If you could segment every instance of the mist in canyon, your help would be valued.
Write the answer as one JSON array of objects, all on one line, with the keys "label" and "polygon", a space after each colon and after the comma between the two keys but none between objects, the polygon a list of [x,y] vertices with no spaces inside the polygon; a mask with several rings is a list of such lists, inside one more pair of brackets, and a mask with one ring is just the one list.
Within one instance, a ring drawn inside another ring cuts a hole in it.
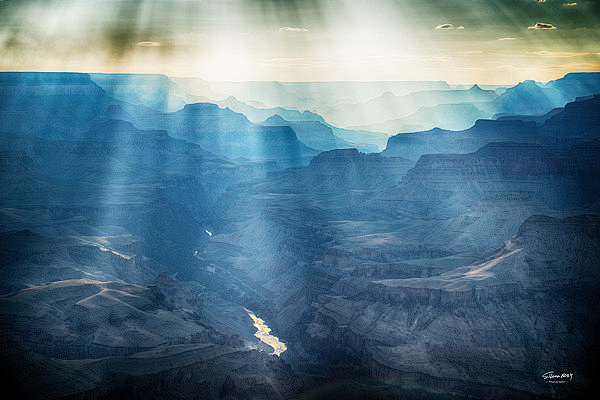
[{"label": "mist in canyon", "polygon": [[2,381],[22,398],[83,399],[340,399],[547,399],[592,398],[597,393],[600,260],[600,73],[572,73],[550,82],[524,81],[514,86],[451,85],[443,81],[374,82],[215,82],[162,75],[0,72],[0,335]]}]

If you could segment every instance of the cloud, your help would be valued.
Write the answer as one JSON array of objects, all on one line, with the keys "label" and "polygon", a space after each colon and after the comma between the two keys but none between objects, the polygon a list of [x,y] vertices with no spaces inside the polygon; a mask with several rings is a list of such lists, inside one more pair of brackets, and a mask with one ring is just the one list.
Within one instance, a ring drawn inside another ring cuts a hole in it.
[{"label": "cloud", "polygon": [[301,27],[289,27],[285,26],[287,27],[281,27],[280,26],[279,31],[298,32],[308,32],[308,29]]},{"label": "cloud", "polygon": [[558,58],[565,58],[578,57],[592,55],[596,55],[599,53],[577,52],[565,52],[541,51],[538,51],[534,52],[527,52],[527,54],[542,56],[546,56]]},{"label": "cloud", "polygon": [[462,30],[466,29],[465,28],[464,26],[459,26],[455,29]]},{"label": "cloud", "polygon": [[435,29],[452,29],[454,28],[453,24],[445,23],[447,24],[442,24],[435,27]]},{"label": "cloud", "polygon": [[527,27],[529,28],[527,29],[545,30],[548,30],[557,29],[556,27],[551,24],[539,22],[538,21],[535,25]]},{"label": "cloud", "polygon": [[537,0],[538,3],[544,3],[548,0]]},{"label": "cloud", "polygon": [[500,41],[509,41],[516,40],[516,38],[512,37],[504,37],[497,39]]},{"label": "cloud", "polygon": [[161,44],[159,42],[147,41],[139,41],[141,42],[137,42],[137,46],[146,47],[159,47]]},{"label": "cloud", "polygon": [[579,3],[573,2],[569,3],[564,3],[564,6],[570,7],[574,6],[578,6],[576,5]]}]

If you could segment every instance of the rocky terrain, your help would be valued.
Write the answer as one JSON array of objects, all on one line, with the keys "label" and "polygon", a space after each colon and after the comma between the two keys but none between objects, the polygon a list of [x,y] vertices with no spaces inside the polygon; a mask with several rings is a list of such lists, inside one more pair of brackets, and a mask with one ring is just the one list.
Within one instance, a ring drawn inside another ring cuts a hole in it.
[{"label": "rocky terrain", "polygon": [[[419,381],[436,387],[440,377],[451,380],[455,391],[467,393],[474,389],[468,385],[501,385],[495,396],[516,398],[525,396],[521,391],[535,393],[541,396],[560,396],[576,392],[587,385],[584,371],[591,373],[598,365],[588,357],[588,351],[598,352],[598,345],[592,340],[598,320],[592,315],[598,311],[585,306],[597,303],[598,269],[598,216],[581,216],[559,219],[535,215],[527,219],[501,250],[486,261],[453,269],[435,276],[408,278],[385,278],[385,274],[370,276],[370,284],[358,283],[359,277],[346,278],[333,286],[333,293],[319,296],[313,304],[317,309],[314,319],[308,326],[306,345],[313,351],[334,346],[343,351],[349,351],[369,366],[371,374],[390,382],[400,379]],[[541,376],[550,365],[581,371],[582,376],[562,392],[541,384]]]},{"label": "rocky terrain", "polygon": [[[198,257],[240,278],[267,301],[279,336],[289,345],[284,356],[294,367],[314,372],[338,364],[357,366],[356,376],[374,377],[391,385],[422,385],[430,390],[441,390],[478,397],[565,398],[590,389],[589,376],[596,366],[584,360],[587,351],[597,352],[597,343],[591,338],[598,322],[588,304],[595,304],[598,248],[597,185],[598,164],[595,142],[581,142],[565,153],[552,153],[536,143],[493,142],[473,153],[425,155],[408,171],[389,169],[389,178],[378,181],[367,173],[373,169],[383,173],[383,159],[340,150],[319,154],[306,169],[281,174],[263,182],[248,184],[229,190],[220,221],[215,222],[219,233],[204,243]],[[581,371],[580,380],[568,387],[552,389],[541,377],[548,364]],[[360,159],[359,175],[352,168]],[[568,354],[561,348],[573,348]]]},{"label": "rocky terrain", "polygon": [[244,115],[236,113],[228,109],[223,110],[216,105],[209,103],[197,103],[186,106],[181,110],[174,113],[157,115],[147,114],[137,117],[133,121],[135,125],[145,129],[163,129],[169,132],[171,136],[198,144],[212,152],[232,158],[243,157],[287,161],[292,166],[303,165],[318,152],[298,140],[295,132],[289,126],[262,126],[252,124]]},{"label": "rocky terrain", "polygon": [[204,149],[221,156],[269,159],[281,162],[286,166],[306,164],[315,151],[297,140],[295,133],[288,127],[264,127],[250,123],[245,116],[209,103],[199,103],[188,105],[176,112],[159,112],[142,105],[133,105],[113,98],[91,80],[88,74],[48,73],[3,73],[0,79],[0,91],[3,95],[0,105],[0,131],[21,135],[34,134],[40,138],[72,140],[86,131],[93,130],[98,118],[116,119],[133,123],[137,129],[155,130],[168,130],[171,137],[185,139],[192,143],[201,144]]},{"label": "rocky terrain", "polygon": [[[243,115],[207,102],[175,106],[192,98],[158,75],[101,80],[106,91],[84,74],[2,74],[0,80],[0,339],[2,380],[24,398],[105,399],[109,398],[304,399],[354,398],[393,399],[504,398],[527,399],[593,398],[598,392],[594,378],[600,349],[595,334],[599,326],[598,291],[600,287],[600,144],[598,96],[581,98],[543,115],[508,115],[499,120],[482,120],[466,131],[435,130],[395,135],[381,155],[348,148],[336,130],[323,121],[272,118],[263,125],[252,123]],[[569,96],[596,86],[587,74],[568,91],[559,80],[542,87]],[[306,94],[292,84],[272,85],[255,83],[300,104]],[[255,334],[258,319],[261,330],[277,338],[279,356]],[[465,91],[500,102],[504,95],[475,87]],[[568,383],[549,383],[543,375],[550,371],[569,374]],[[527,83],[509,93],[516,103]],[[390,85],[407,98],[403,85]],[[443,96],[467,96],[456,89]],[[326,90],[315,82],[313,91]]]},{"label": "rocky terrain", "polygon": [[288,126],[294,130],[299,140],[311,147],[322,151],[348,147],[348,148],[353,147],[351,144],[335,136],[331,128],[318,121],[302,121],[290,122],[285,120],[280,116],[276,114],[262,122],[262,125],[267,126]]}]

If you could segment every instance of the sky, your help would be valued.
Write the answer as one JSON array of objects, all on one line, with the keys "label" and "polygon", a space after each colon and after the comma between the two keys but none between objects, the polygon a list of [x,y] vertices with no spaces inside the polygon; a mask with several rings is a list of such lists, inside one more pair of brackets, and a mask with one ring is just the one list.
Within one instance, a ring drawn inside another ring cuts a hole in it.
[{"label": "sky", "polygon": [[0,71],[49,71],[159,73],[171,76],[191,76],[213,81],[273,80],[284,81],[317,81],[444,80],[451,83],[510,84],[527,79],[546,81],[560,77],[569,72],[600,71],[600,0],[268,0],[0,0]]}]

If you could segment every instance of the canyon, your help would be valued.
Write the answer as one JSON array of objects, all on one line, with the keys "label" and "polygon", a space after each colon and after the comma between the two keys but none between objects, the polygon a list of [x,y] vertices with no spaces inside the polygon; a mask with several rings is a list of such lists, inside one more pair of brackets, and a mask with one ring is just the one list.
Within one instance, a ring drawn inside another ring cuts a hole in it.
[{"label": "canyon", "polygon": [[[597,78],[577,74],[533,88],[527,81],[502,93],[476,87],[459,90],[436,82],[421,85],[423,91],[406,84],[389,84],[390,94],[379,93],[385,84],[341,84],[331,103],[348,99],[355,88],[396,101],[422,101],[435,108],[454,98],[476,102],[489,116],[462,130],[434,129],[391,135],[382,153],[367,152],[380,145],[381,135],[374,131],[355,147],[362,128],[336,128],[317,114],[264,106],[261,122],[198,97],[206,93],[185,93],[185,80],[158,76],[122,76],[55,73],[0,73],[0,339],[2,380],[27,398],[99,399],[103,398],[310,399],[340,398],[411,399],[477,398],[556,399],[591,397],[598,391],[593,375],[598,369],[600,261],[600,100],[590,90]],[[282,104],[308,101],[302,90],[323,91],[327,84],[254,84],[260,88],[280,87]],[[568,384],[548,384],[543,375],[551,370],[572,374]],[[529,109],[518,106],[540,91],[550,100]],[[248,95],[241,86],[230,83],[231,95]],[[340,115],[353,107],[340,106],[329,110]]]}]

